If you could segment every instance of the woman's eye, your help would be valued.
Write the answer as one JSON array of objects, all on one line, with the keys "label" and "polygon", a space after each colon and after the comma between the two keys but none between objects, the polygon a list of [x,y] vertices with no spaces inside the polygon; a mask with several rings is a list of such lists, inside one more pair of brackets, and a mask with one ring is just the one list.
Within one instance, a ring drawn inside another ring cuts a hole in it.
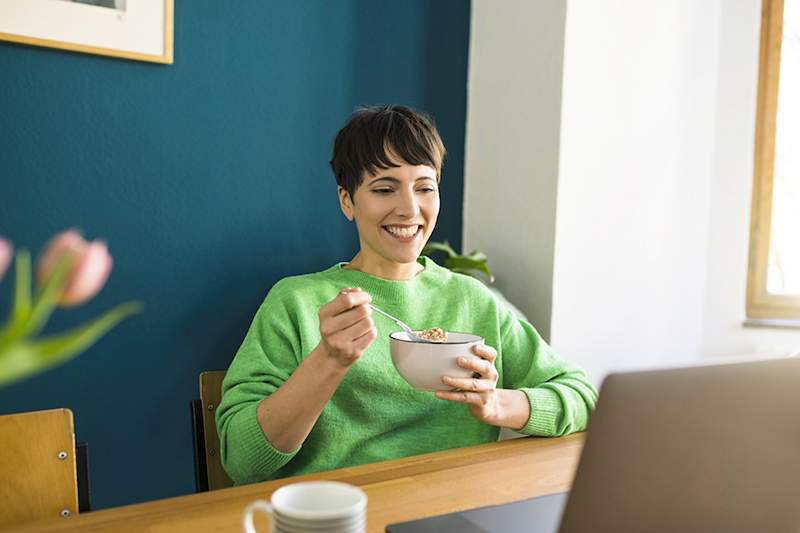
[{"label": "woman's eye", "polygon": [[432,188],[423,188],[418,190],[420,191],[418,192],[428,193],[432,193],[436,191],[436,189]]},{"label": "woman's eye", "polygon": [[374,189],[373,192],[384,195],[389,194],[390,194],[394,191],[392,189],[388,188],[383,188],[381,189]]}]

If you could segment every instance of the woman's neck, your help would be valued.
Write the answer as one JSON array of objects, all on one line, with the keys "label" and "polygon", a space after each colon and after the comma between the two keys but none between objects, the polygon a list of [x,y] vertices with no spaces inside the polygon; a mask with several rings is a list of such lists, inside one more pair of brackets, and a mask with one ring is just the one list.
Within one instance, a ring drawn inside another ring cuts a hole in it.
[{"label": "woman's neck", "polygon": [[415,261],[411,263],[399,263],[376,258],[371,258],[361,251],[347,264],[343,268],[348,269],[357,270],[376,277],[384,279],[402,281],[410,279],[414,277],[425,268],[422,265]]}]

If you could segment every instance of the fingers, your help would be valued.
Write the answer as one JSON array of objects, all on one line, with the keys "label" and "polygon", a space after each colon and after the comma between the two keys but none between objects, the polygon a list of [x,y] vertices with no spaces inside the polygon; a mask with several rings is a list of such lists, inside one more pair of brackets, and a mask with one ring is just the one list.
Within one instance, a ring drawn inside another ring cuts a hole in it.
[{"label": "fingers", "polygon": [[320,322],[320,331],[323,336],[328,336],[333,335],[357,324],[368,321],[372,324],[372,309],[365,304],[356,306],[334,316],[323,316],[321,313]]},{"label": "fingers", "polygon": [[488,395],[482,394],[476,392],[458,391],[436,391],[436,397],[441,399],[479,406],[483,406],[487,404],[489,400]]},{"label": "fingers", "polygon": [[[358,288],[348,288],[342,290],[333,300],[322,306],[319,313],[320,331],[323,337],[328,338],[346,329],[362,322],[365,324],[371,320],[372,310],[368,305],[372,296]],[[357,336],[363,335],[362,330]]]},{"label": "fingers", "polygon": [[446,376],[442,377],[442,382],[447,385],[459,389],[455,391],[436,391],[436,398],[477,406],[486,406],[490,400],[492,395],[487,393],[496,390],[496,386],[499,375],[493,363],[497,357],[497,352],[493,347],[485,345],[474,345],[472,349],[474,356],[459,357],[457,363],[459,367],[470,370],[474,373],[472,378],[457,378]]},{"label": "fingers", "polygon": [[371,300],[371,296],[360,289],[354,288],[344,289],[332,300],[319,309],[319,326],[321,337],[320,345],[325,353],[334,358],[342,365],[348,367],[358,360],[369,345],[378,337],[372,318],[372,309],[367,305]]},{"label": "fingers", "polygon": [[459,357],[457,363],[459,367],[476,372],[484,379],[492,380],[496,382],[499,376],[497,371],[492,362],[478,357],[470,356]]},{"label": "fingers", "polygon": [[373,326],[369,331],[360,337],[356,338],[353,342],[353,345],[356,350],[362,351],[366,349],[377,337],[377,331]]},{"label": "fingers", "polygon": [[322,341],[328,349],[330,354],[347,366],[351,364],[360,357],[363,352],[377,337],[377,330],[375,329],[371,318],[367,318],[343,330],[336,332],[329,336],[323,337]]},{"label": "fingers", "polygon": [[345,288],[335,298],[320,308],[320,317],[333,317],[349,310],[357,306],[368,304],[372,299],[370,294],[358,288]]},{"label": "fingers", "polygon": [[[368,317],[350,326],[336,332],[329,336],[329,341],[334,343],[339,342],[347,343],[352,342],[369,333],[374,330],[374,323],[371,317]],[[377,331],[374,332],[377,336]]]},{"label": "fingers", "polygon": [[497,351],[492,347],[487,345],[481,344],[475,344],[472,348],[474,354],[481,358],[493,363],[497,357]]},{"label": "fingers", "polygon": [[492,390],[496,388],[496,381],[488,379],[470,378],[454,378],[449,376],[445,376],[441,379],[444,384],[461,390],[462,391],[483,392]]}]

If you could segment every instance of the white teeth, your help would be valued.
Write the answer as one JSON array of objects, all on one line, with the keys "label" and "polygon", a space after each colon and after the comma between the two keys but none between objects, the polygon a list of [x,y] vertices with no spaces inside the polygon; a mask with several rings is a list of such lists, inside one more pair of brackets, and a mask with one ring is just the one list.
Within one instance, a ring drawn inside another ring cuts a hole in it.
[{"label": "white teeth", "polygon": [[387,230],[394,235],[403,238],[408,238],[414,236],[417,232],[420,226],[404,227],[390,226],[386,226]]}]

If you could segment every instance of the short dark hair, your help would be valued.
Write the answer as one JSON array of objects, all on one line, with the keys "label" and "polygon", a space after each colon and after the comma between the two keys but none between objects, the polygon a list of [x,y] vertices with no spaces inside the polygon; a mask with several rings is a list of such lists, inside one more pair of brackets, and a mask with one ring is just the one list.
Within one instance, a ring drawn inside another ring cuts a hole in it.
[{"label": "short dark hair", "polygon": [[336,178],[337,184],[342,187],[353,197],[355,190],[362,184],[364,172],[370,174],[398,166],[389,158],[389,150],[409,165],[426,165],[435,169],[439,180],[446,150],[432,118],[426,114],[401,105],[361,107],[352,114],[343,128],[338,133],[333,144],[333,154],[330,164]]}]

